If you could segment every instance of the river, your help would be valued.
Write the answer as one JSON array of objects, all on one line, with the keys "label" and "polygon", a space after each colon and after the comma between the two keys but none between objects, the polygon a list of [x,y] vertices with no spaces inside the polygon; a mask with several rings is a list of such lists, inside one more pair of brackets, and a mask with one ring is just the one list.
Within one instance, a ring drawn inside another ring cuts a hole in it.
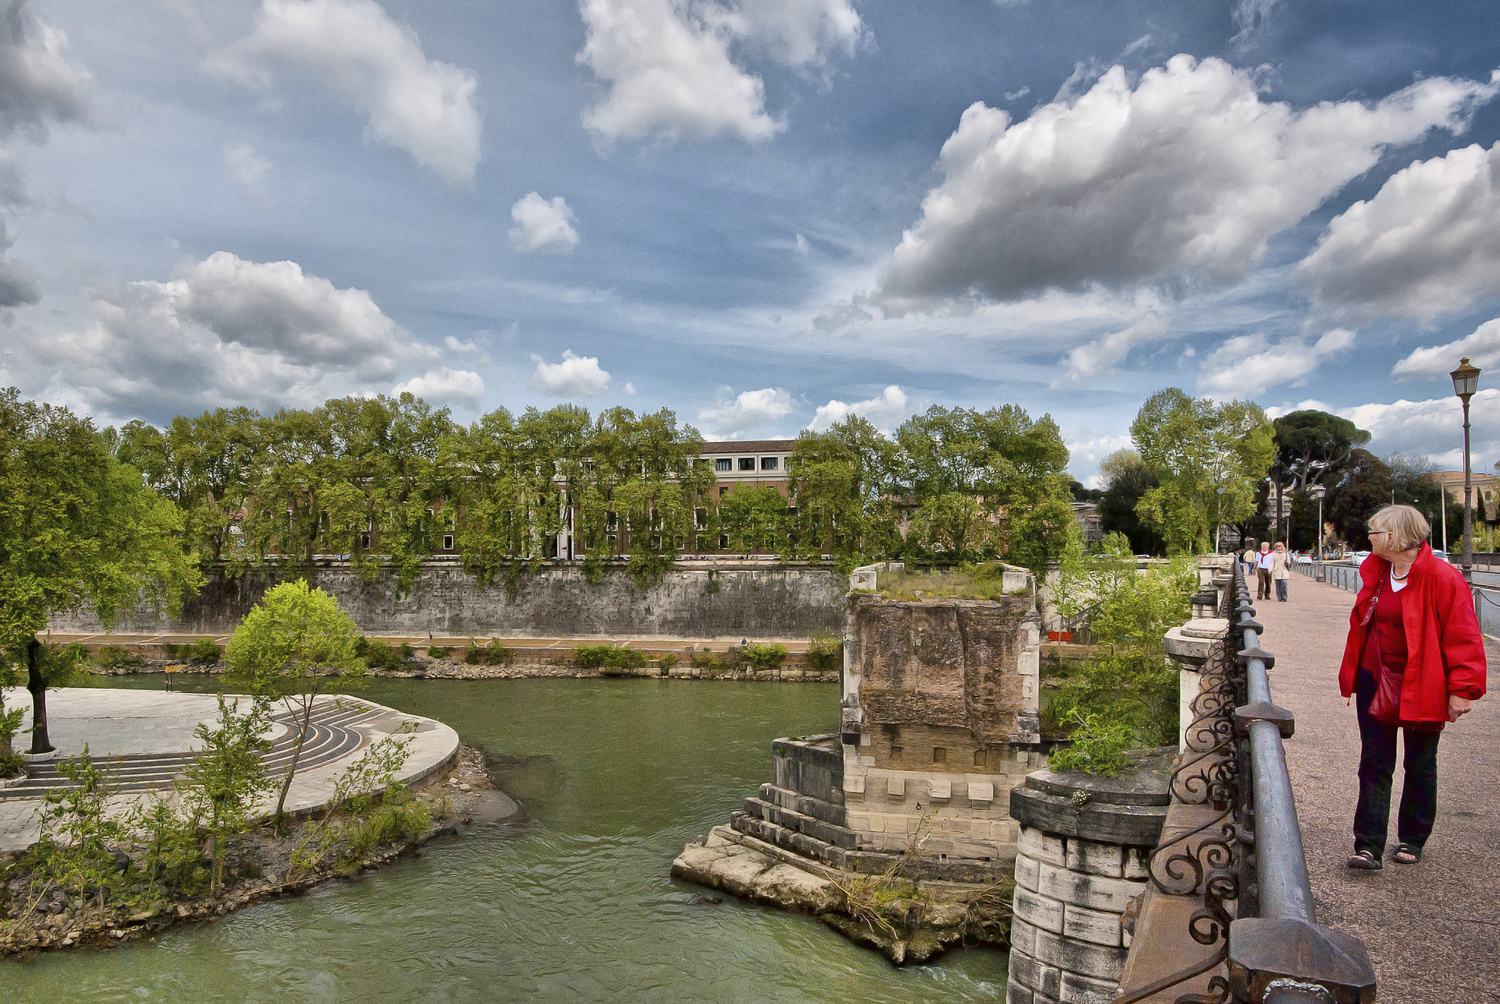
[{"label": "river", "polygon": [[[351,882],[332,883],[304,896],[257,904],[214,923],[169,931],[153,941],[0,962],[0,999],[21,1004],[124,1002],[560,1002],[944,1002],[1001,1000],[1005,992],[1005,956],[989,948],[955,952],[934,966],[897,969],[810,919],[733,900],[695,906],[704,890],[670,879],[669,864],[684,843],[721,821],[770,774],[772,738],[825,731],[837,718],[837,689],[812,684],[566,679],[463,681],[374,679],[359,692],[372,701],[442,720],[505,765],[505,781],[530,815],[524,823],[475,830]],[[162,687],[157,675],[110,678],[109,686]],[[215,687],[213,677],[183,680],[191,690]]]}]

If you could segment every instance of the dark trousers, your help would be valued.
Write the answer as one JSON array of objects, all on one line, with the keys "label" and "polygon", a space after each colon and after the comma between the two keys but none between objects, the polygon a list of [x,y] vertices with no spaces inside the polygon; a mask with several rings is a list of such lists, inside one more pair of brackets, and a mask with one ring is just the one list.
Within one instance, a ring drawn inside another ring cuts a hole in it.
[{"label": "dark trousers", "polygon": [[[1354,821],[1355,850],[1369,850],[1378,857],[1383,855],[1388,832],[1392,781],[1396,758],[1398,727],[1387,725],[1370,716],[1369,710],[1376,688],[1375,676],[1361,668],[1356,675],[1356,704],[1362,747],[1358,774],[1360,786]],[[1441,731],[1420,731],[1404,727],[1403,734],[1405,779],[1398,815],[1398,840],[1421,848],[1432,831],[1437,808],[1437,752]]]},{"label": "dark trousers", "polygon": [[1271,571],[1267,568],[1257,568],[1257,599],[1271,599]]},{"label": "dark trousers", "polygon": [[1274,579],[1277,600],[1285,602],[1288,598],[1288,586],[1289,580],[1285,579]]}]

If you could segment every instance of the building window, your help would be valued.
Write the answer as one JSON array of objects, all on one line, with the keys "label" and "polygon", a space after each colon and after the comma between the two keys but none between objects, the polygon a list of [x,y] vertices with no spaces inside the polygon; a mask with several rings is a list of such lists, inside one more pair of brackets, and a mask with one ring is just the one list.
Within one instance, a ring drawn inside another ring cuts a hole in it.
[{"label": "building window", "polygon": [[696,537],[695,544],[696,551],[700,553],[704,552],[708,550],[708,545],[707,538],[701,535]]},{"label": "building window", "polygon": [[366,533],[361,535],[360,544],[362,549],[367,549],[370,547],[371,539],[370,534]]},{"label": "building window", "polygon": [[719,472],[727,472],[732,470],[732,460],[728,458],[719,458],[715,460],[715,470]]},{"label": "building window", "polygon": [[779,465],[779,458],[775,457],[763,457],[761,460],[761,470],[777,470]]},{"label": "building window", "polygon": [[729,546],[729,538],[727,534],[721,534],[719,538],[719,549],[727,549]]},{"label": "building window", "polygon": [[741,471],[753,471],[757,468],[755,458],[751,457],[749,458],[740,458],[738,468]]},{"label": "building window", "polygon": [[901,762],[904,750],[902,746],[894,745],[891,748],[891,760],[894,762]]},{"label": "building window", "polygon": [[985,755],[983,750],[975,750],[973,757],[973,763],[975,767],[979,767],[981,768],[985,766]]},{"label": "building window", "polygon": [[650,547],[654,550],[660,550],[662,541],[661,535],[653,534],[650,538]]},{"label": "building window", "polygon": [[435,518],[435,510],[432,508],[428,508],[426,511],[428,518]]},{"label": "building window", "polygon": [[607,546],[612,554],[617,550],[617,537],[613,534],[606,535]]},{"label": "building window", "polygon": [[451,534],[446,534],[443,538],[443,549],[452,551],[454,548],[454,536]]},{"label": "building window", "polygon": [[706,528],[707,522],[707,508],[696,508],[694,516],[694,528],[700,530]]},{"label": "building window", "polygon": [[605,516],[605,525],[607,530],[613,530],[617,528],[618,524],[618,519],[617,514],[613,511],[606,511]]},{"label": "building window", "polygon": [[934,747],[933,752],[933,763],[947,763],[947,750],[943,747]]}]

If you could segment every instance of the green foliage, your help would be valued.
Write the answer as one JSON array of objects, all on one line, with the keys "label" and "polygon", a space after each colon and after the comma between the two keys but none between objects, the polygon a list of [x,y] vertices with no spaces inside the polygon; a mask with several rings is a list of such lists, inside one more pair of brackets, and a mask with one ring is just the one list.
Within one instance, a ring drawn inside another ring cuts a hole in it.
[{"label": "green foliage", "polygon": [[346,767],[336,780],[330,810],[307,826],[299,843],[292,853],[289,877],[328,866],[341,870],[357,867],[359,860],[377,845],[395,841],[411,841],[425,833],[430,823],[430,805],[412,798],[406,788],[393,782],[408,758],[411,739],[408,729],[368,747],[364,755]]},{"label": "green foliage", "polygon": [[600,645],[580,645],[574,648],[575,663],[581,668],[621,669],[632,669],[644,666],[648,660],[646,655],[642,651],[626,647],[604,644]]},{"label": "green foliage", "polygon": [[182,659],[200,665],[211,665],[219,662],[223,655],[223,649],[211,638],[200,638],[189,644],[164,643],[161,648],[168,659]]},{"label": "green foliage", "polygon": [[1121,533],[1128,542],[1121,552],[1127,554],[1166,555],[1166,542],[1156,530],[1142,520],[1137,510],[1140,502],[1151,491],[1159,487],[1160,481],[1145,465],[1134,450],[1120,449],[1100,463],[1100,472],[1107,486],[1097,505],[1102,529],[1105,533]]},{"label": "green foliage", "polygon": [[218,719],[215,728],[201,722],[195,730],[199,750],[183,770],[183,780],[178,789],[183,811],[208,842],[211,861],[210,895],[216,893],[222,884],[227,840],[245,830],[261,797],[275,786],[265,772],[261,757],[272,749],[272,743],[263,736],[271,724],[270,700],[263,696],[252,698],[248,710],[241,710],[236,699],[218,695]]},{"label": "green foliage", "polygon": [[121,885],[119,871],[110,845],[124,839],[128,833],[122,823],[109,817],[105,801],[111,793],[102,770],[94,763],[86,744],[80,756],[60,761],[56,770],[70,785],[47,793],[39,815],[40,839],[28,855],[34,879],[68,892],[81,909],[102,908],[109,897]]},{"label": "green foliage", "polygon": [[1130,767],[1130,760],[1123,754],[1132,744],[1134,736],[1126,724],[1099,714],[1086,715],[1075,712],[1070,720],[1076,726],[1070,745],[1053,751],[1048,758],[1048,769],[1059,772],[1071,772],[1110,777],[1118,776]]},{"label": "green foliage", "polygon": [[487,646],[481,647],[474,639],[470,640],[464,656],[464,663],[471,665],[507,665],[514,661],[515,651],[501,643],[498,639],[492,638]]},{"label": "green foliage", "polygon": [[710,676],[716,676],[727,669],[726,662],[712,651],[694,652],[690,660],[691,665]]},{"label": "green foliage", "polygon": [[409,644],[403,643],[399,648],[361,636],[355,643],[354,654],[365,662],[367,667],[374,670],[400,670],[415,657],[415,652]]},{"label": "green foliage", "polygon": [[787,499],[775,488],[768,485],[757,486],[741,484],[721,499],[718,508],[718,518],[721,531],[729,536],[729,550],[741,553],[777,553],[787,558],[791,555],[794,536],[794,511],[788,507]]},{"label": "green foliage", "polygon": [[[95,660],[100,667],[108,669],[134,669],[145,666],[145,658],[137,653],[119,646],[101,646],[96,653]],[[63,684],[59,681],[49,682],[49,686],[58,686]]]},{"label": "green foliage", "polygon": [[427,653],[428,657],[434,659],[446,659],[453,651],[452,647],[440,646],[429,646]]},{"label": "green foliage", "polygon": [[757,671],[773,670],[779,668],[785,660],[787,653],[785,646],[773,643],[761,643],[748,646],[745,651],[747,662]]},{"label": "green foliage", "polygon": [[345,682],[363,677],[366,664],[354,653],[361,636],[353,620],[341,611],[333,597],[318,589],[310,588],[304,579],[273,586],[236,629],[226,650],[232,674],[256,696],[281,701],[293,716],[296,735],[293,757],[289,760],[276,810],[278,821],[282,817],[285,799],[295,773],[302,748],[308,735],[314,701],[335,679]]},{"label": "green foliage", "polygon": [[675,667],[678,661],[677,655],[673,653],[664,653],[659,655],[657,660],[660,667],[663,671],[669,671]]},{"label": "green foliage", "polygon": [[843,642],[831,635],[816,635],[810,640],[805,656],[808,667],[817,671],[824,672],[834,669],[841,669],[843,665]]}]

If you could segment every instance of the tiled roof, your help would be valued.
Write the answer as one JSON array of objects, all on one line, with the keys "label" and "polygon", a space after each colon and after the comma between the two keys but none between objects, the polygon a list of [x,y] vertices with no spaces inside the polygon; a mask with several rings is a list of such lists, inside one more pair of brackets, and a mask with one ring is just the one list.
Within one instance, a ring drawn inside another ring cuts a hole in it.
[{"label": "tiled roof", "polygon": [[729,454],[790,453],[796,441],[789,439],[775,440],[707,442],[703,444],[703,455]]}]

